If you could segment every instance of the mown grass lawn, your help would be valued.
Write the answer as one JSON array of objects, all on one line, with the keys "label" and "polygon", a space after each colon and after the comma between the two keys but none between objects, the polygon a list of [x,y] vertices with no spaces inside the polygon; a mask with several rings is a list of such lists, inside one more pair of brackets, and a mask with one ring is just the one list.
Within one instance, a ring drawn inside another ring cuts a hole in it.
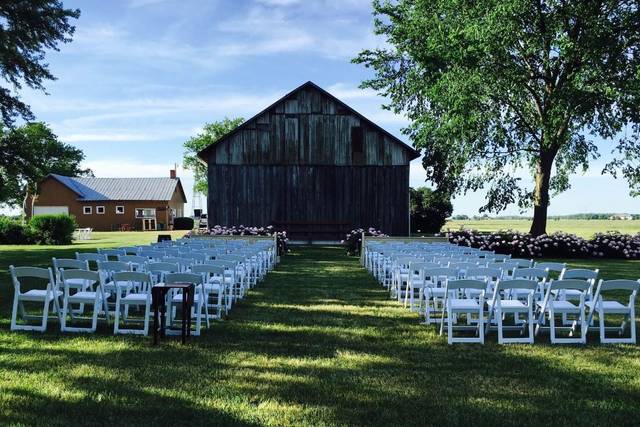
[{"label": "mown grass lawn", "polygon": [[[306,425],[543,424],[636,424],[640,417],[640,346],[602,346],[592,341],[585,347],[549,345],[547,336],[532,346],[498,346],[493,335],[484,347],[473,345],[448,346],[434,328],[418,324],[418,317],[387,298],[387,293],[360,267],[356,258],[347,258],[341,248],[294,248],[273,274],[234,309],[229,317],[183,347],[172,339],[154,348],[147,337],[113,337],[106,328],[94,335],[58,334],[54,323],[47,334],[9,333],[10,289],[4,273],[0,277],[0,424],[79,424]],[[606,277],[635,276],[640,270],[640,263],[618,261],[600,265]],[[7,249],[0,249],[0,268],[6,269]]]},{"label": "mown grass lawn", "polygon": [[[550,233],[560,231],[577,235],[584,238],[591,238],[596,232],[618,231],[622,233],[631,234],[640,233],[640,220],[634,220],[630,221],[622,220],[579,220],[562,219],[558,220],[549,220],[547,226],[547,231]],[[523,232],[528,232],[531,225],[531,220],[507,220],[499,219],[477,220],[469,219],[471,220],[456,220],[448,221],[443,228],[443,232],[449,229],[453,231],[462,228],[488,232],[504,229],[511,229]]]}]

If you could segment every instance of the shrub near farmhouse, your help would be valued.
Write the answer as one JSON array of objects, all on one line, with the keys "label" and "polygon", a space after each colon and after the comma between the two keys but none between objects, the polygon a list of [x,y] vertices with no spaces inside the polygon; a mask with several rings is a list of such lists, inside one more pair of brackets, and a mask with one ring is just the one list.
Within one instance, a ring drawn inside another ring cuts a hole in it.
[{"label": "shrub near farmhouse", "polygon": [[32,230],[34,235],[35,241],[40,244],[51,245],[66,245],[72,243],[74,230],[78,227],[74,217],[66,214],[57,214],[55,215],[36,215],[31,218],[28,225]]},{"label": "shrub near farmhouse", "polygon": [[0,217],[0,244],[5,244],[16,245],[32,243],[33,237],[30,227],[26,226],[19,221],[5,217]]}]

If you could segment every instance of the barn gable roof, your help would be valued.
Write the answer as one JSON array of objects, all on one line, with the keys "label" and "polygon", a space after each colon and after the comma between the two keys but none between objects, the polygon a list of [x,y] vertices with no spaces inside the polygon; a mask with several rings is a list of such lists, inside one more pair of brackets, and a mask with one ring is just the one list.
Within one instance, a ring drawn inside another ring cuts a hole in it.
[{"label": "barn gable roof", "polygon": [[412,160],[420,156],[420,152],[405,143],[401,140],[354,109],[330,93],[311,81],[310,80],[289,92],[279,99],[243,123],[238,126],[226,135],[214,143],[209,145],[198,153],[198,157],[202,160],[206,162],[209,153],[212,149],[242,130],[259,117],[273,108],[286,100],[294,94],[306,88],[313,88],[368,124],[375,129],[389,137],[390,140],[408,151],[409,159]]},{"label": "barn gable roof", "polygon": [[106,178],[84,177],[72,177],[55,174],[51,174],[46,177],[52,178],[64,185],[78,195],[78,199],[82,201],[140,201],[144,200],[153,201],[170,201],[177,187],[185,203],[186,197],[179,178]]}]

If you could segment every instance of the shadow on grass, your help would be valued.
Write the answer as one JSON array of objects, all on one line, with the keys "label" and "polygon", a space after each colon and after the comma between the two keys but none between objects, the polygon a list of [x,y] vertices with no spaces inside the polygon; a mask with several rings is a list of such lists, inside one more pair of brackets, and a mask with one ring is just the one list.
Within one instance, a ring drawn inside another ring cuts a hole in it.
[{"label": "shadow on grass", "polygon": [[56,425],[81,420],[85,423],[134,424],[363,425],[490,424],[626,424],[639,417],[640,383],[637,373],[640,352],[636,346],[553,347],[540,342],[532,346],[499,346],[490,340],[486,346],[447,346],[445,339],[437,335],[436,328],[419,325],[417,315],[404,310],[359,267],[356,260],[343,257],[341,249],[307,248],[283,260],[282,266],[235,308],[228,321],[218,323],[184,347],[171,339],[154,348],[147,337],[113,337],[104,326],[95,336],[63,335],[52,331],[43,335],[0,332],[0,378],[3,394],[0,398],[0,423],[38,424],[44,419]]}]

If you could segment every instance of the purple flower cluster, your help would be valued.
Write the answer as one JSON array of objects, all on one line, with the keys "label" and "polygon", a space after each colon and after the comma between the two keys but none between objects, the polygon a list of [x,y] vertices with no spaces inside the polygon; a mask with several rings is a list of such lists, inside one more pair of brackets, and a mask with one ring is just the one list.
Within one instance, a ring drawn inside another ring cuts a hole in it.
[{"label": "purple flower cluster", "polygon": [[238,225],[240,226],[225,226],[216,225],[211,228],[207,234],[215,236],[274,236],[277,238],[278,252],[283,255],[287,250],[287,245],[289,240],[285,231],[276,231],[273,226],[261,227]]},{"label": "purple flower cluster", "polygon": [[360,254],[362,242],[362,234],[364,233],[365,236],[376,237],[387,237],[389,236],[376,229],[372,227],[367,228],[369,229],[358,228],[358,229],[351,230],[341,242],[347,249],[347,254],[356,256]]},{"label": "purple flower cluster", "polygon": [[510,254],[516,257],[580,258],[598,257],[636,259],[640,259],[640,233],[634,236],[621,234],[616,232],[599,233],[589,240],[584,239],[575,235],[561,232],[537,236],[512,230],[505,230],[489,233],[483,233],[473,230],[461,230],[448,233],[448,238],[451,243],[492,251],[502,254]]}]

